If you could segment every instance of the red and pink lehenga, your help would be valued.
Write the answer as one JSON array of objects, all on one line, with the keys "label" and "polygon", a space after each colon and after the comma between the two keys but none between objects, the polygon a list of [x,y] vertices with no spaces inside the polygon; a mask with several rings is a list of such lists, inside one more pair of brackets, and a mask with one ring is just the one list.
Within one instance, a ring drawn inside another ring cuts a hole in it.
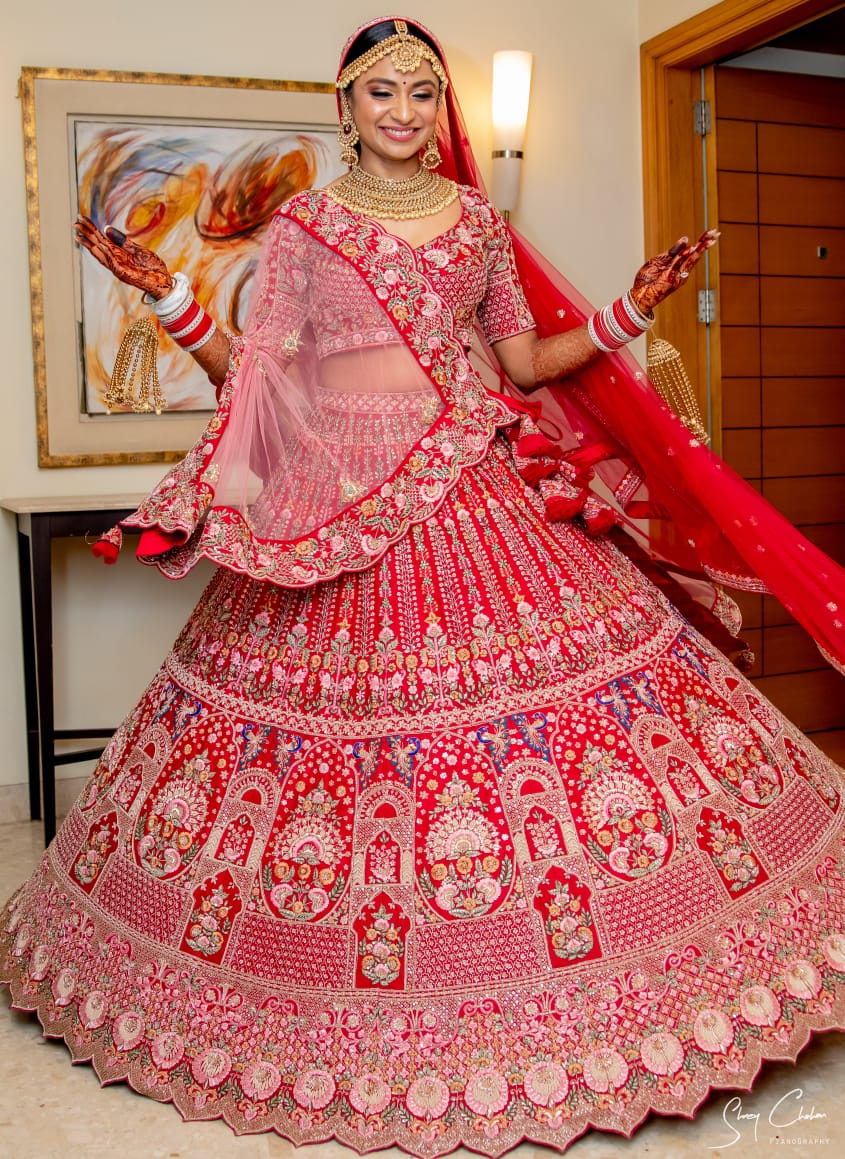
[{"label": "red and pink lehenga", "polygon": [[[463,186],[460,222],[417,250],[313,191],[294,197],[272,222],[250,323],[207,433],[129,522],[147,529],[140,551],[174,578],[204,555],[222,565],[147,693],[119,729],[36,873],[4,910],[0,970],[18,1007],[37,1011],[47,1033],[64,1038],[76,1060],[91,1059],[102,1082],[122,1079],[194,1119],[222,1117],[239,1132],[274,1130],[300,1144],[334,1137],[362,1151],[395,1144],[418,1156],[437,1156],[461,1144],[495,1156],[526,1138],[562,1149],[589,1126],[630,1133],[650,1110],[690,1115],[713,1087],[750,1086],[762,1059],[794,1058],[812,1031],[845,1026],[845,888],[840,774],[699,631],[709,620],[690,599],[682,616],[665,591],[686,599],[683,539],[673,577],[614,523],[641,514],[642,475],[630,464],[599,491],[588,486],[596,463],[620,463],[617,445],[598,437],[601,391],[570,414],[571,446],[548,439],[524,404],[484,386],[467,354],[477,311],[488,343],[532,327],[506,230],[479,192]],[[701,479],[700,504],[724,501],[707,472],[727,471],[653,398],[646,418],[660,455]],[[794,538],[829,598],[817,615],[824,650],[841,659],[837,567]],[[780,559],[782,537],[759,528],[752,498],[732,534],[744,552]],[[559,388],[561,416],[582,388]],[[636,397],[617,427],[642,421]],[[709,568],[740,583],[740,564]],[[763,588],[748,568],[742,584]]]}]

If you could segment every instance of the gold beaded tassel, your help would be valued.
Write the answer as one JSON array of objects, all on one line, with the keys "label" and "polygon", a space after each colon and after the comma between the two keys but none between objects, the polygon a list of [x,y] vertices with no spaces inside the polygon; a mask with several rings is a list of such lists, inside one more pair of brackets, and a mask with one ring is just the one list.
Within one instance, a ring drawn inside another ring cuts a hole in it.
[{"label": "gold beaded tassel", "polygon": [[649,346],[646,365],[649,378],[662,397],[696,438],[706,445],[710,444],[710,437],[704,425],[696,396],[678,350],[666,340],[654,339]]},{"label": "gold beaded tassel", "polygon": [[[155,321],[148,315],[131,323],[123,337],[117,355],[109,388],[104,398],[104,403],[107,415],[119,408],[129,408],[136,413],[161,413],[168,406],[159,383],[156,360],[158,345],[158,335]],[[137,398],[134,392],[136,377],[138,381]]]}]

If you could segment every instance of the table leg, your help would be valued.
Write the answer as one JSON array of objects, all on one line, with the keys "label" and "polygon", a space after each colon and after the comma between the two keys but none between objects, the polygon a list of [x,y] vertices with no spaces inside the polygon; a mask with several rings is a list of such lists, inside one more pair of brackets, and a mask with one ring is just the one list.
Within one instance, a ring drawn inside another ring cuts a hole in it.
[{"label": "table leg", "polygon": [[33,596],[30,535],[18,530],[18,551],[22,629],[27,750],[30,814],[32,821],[41,818],[41,773],[39,744],[40,739],[35,657]]},{"label": "table leg", "polygon": [[50,515],[33,514],[31,521],[31,544],[33,611],[35,630],[35,650],[42,799],[45,837],[45,844],[49,844],[56,832],[56,805],[54,729],[51,540]]}]

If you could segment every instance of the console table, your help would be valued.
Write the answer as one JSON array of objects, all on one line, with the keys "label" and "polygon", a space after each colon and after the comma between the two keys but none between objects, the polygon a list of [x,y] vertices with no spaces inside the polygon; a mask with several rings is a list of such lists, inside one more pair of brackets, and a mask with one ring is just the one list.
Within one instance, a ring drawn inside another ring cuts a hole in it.
[{"label": "console table", "polygon": [[138,495],[74,496],[1,499],[0,508],[14,513],[17,524],[21,604],[30,815],[33,820],[44,817],[45,845],[52,840],[56,830],[55,770],[58,765],[70,764],[100,756],[104,745],[56,754],[56,741],[108,738],[115,728],[56,729],[54,717],[52,591],[52,539],[85,536],[96,538],[136,509],[142,497]]}]

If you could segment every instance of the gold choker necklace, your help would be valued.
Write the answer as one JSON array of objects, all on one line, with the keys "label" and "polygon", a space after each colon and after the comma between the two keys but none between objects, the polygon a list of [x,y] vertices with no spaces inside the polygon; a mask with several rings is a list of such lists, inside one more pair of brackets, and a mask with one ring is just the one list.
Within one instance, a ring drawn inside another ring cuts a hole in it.
[{"label": "gold choker necklace", "polygon": [[456,183],[422,167],[411,178],[395,179],[376,176],[355,165],[348,173],[326,188],[325,193],[338,204],[352,212],[377,219],[406,220],[435,215],[452,203],[459,194]]}]

